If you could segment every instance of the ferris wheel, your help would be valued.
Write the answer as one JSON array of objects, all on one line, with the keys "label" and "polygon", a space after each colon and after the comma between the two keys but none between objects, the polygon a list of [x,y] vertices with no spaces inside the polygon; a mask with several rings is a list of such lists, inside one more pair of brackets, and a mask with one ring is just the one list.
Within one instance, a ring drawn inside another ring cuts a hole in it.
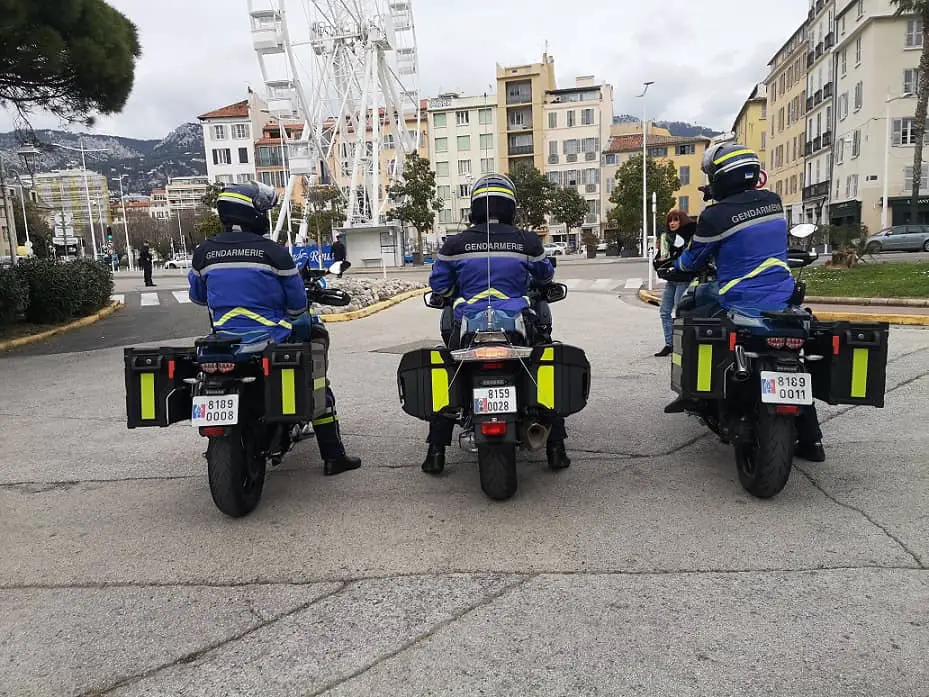
[{"label": "ferris wheel", "polygon": [[[420,149],[420,124],[419,69],[411,0],[248,0],[253,42],[265,85],[269,114],[280,123],[287,155],[284,165],[286,179],[285,202],[274,231],[279,234],[285,218],[290,219],[290,201],[298,178],[310,186],[329,184],[340,187],[345,203],[346,227],[383,224],[388,202],[381,180],[386,179],[387,187],[401,177],[405,156]],[[284,126],[295,121],[304,123],[299,137],[289,138]],[[395,154],[382,164],[382,151],[393,150]]]}]

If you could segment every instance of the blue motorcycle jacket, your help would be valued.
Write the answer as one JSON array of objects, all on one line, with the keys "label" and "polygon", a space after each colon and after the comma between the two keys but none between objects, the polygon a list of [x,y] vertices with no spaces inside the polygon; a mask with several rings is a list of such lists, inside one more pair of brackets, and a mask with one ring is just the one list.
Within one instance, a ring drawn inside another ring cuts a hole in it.
[{"label": "blue motorcycle jacket", "polygon": [[192,302],[209,308],[215,331],[243,337],[248,342],[269,339],[278,343],[288,340],[292,330],[292,321],[307,312],[307,300],[305,288],[297,268],[287,249],[267,238],[250,232],[232,231],[222,233],[200,244],[194,252],[188,278],[190,286],[189,295]]},{"label": "blue motorcycle jacket", "polygon": [[446,297],[454,297],[455,318],[460,319],[466,315],[472,318],[487,307],[488,301],[494,309],[517,314],[529,306],[527,294],[531,282],[544,283],[553,279],[555,269],[546,256],[543,246],[537,235],[508,224],[490,222],[489,249],[486,224],[480,224],[447,239],[435,259],[429,281],[432,291]]},{"label": "blue motorcycle jacket", "polygon": [[727,197],[708,207],[700,214],[695,232],[689,247],[675,262],[675,269],[687,272],[701,271],[711,259],[715,258],[720,305],[725,309],[750,313],[766,310],[779,310],[785,307],[795,288],[794,280],[787,263],[788,239],[787,223],[780,197],[775,192],[753,189]]}]

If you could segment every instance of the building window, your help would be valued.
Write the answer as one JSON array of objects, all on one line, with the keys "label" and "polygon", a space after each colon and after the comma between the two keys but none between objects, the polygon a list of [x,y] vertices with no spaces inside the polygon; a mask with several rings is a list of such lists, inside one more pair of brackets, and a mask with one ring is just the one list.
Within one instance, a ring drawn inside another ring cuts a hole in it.
[{"label": "building window", "polygon": [[681,166],[679,169],[679,178],[681,186],[686,186],[690,184],[690,166]]},{"label": "building window", "polygon": [[434,124],[435,128],[445,128],[447,125],[447,113],[438,113],[434,115]]},{"label": "building window", "polygon": [[[920,192],[923,193],[929,189],[929,164],[924,163],[921,168]],[[903,189],[909,191],[911,190],[913,181],[913,166],[907,166],[904,168]]]},{"label": "building window", "polygon": [[594,125],[594,110],[589,108],[581,110],[581,121],[582,125]]},{"label": "building window", "polygon": [[917,94],[919,87],[919,73],[918,69],[908,69],[904,71],[903,90],[904,93]]},{"label": "building window", "polygon": [[917,48],[922,47],[923,43],[922,34],[922,20],[917,18],[907,20],[907,25],[905,39],[905,48]]},{"label": "building window", "polygon": [[855,84],[854,101],[854,109],[856,112],[861,109],[863,100],[863,85],[862,80]]},{"label": "building window", "polygon": [[860,153],[860,141],[861,133],[860,129],[856,129],[853,134],[852,148],[852,152],[851,154],[852,158],[857,158]]},{"label": "building window", "polygon": [[449,163],[446,161],[436,162],[436,177],[449,177]]},{"label": "building window", "polygon": [[615,153],[609,153],[604,156],[604,164],[609,165],[617,165],[617,157]]},{"label": "building window", "polygon": [[457,136],[457,151],[466,151],[470,150],[470,135],[466,135],[462,136]]},{"label": "building window", "polygon": [[[903,118],[899,119],[893,119],[892,124],[892,145],[896,146],[907,145],[914,145],[916,141],[914,119],[910,118]],[[929,135],[929,130],[926,134]]]},{"label": "building window", "polygon": [[765,150],[766,149],[766,145],[767,135],[766,131],[762,131],[761,134],[761,150]]},{"label": "building window", "polygon": [[458,175],[467,175],[471,173],[471,159],[465,160],[458,160]]},{"label": "building window", "polygon": [[437,197],[443,201],[443,202],[447,201],[451,198],[450,187],[449,185],[441,185],[436,187]]},{"label": "building window", "polygon": [[838,113],[839,119],[843,120],[847,117],[848,113],[848,92],[844,92],[839,98]]},{"label": "building window", "polygon": [[222,140],[226,139],[226,125],[213,125],[213,140]]},{"label": "building window", "polygon": [[550,171],[546,173],[548,181],[555,186],[560,188],[564,186],[564,173],[560,171]]},{"label": "building window", "polygon": [[577,170],[567,170],[564,174],[564,187],[574,187],[578,186],[578,175]]},{"label": "building window", "polygon": [[855,66],[857,67],[861,64],[862,56],[862,50],[861,37],[857,37],[855,44]]},{"label": "building window", "polygon": [[465,110],[456,111],[456,124],[459,126],[464,126],[469,125],[469,112]]},{"label": "building window", "polygon": [[576,114],[574,110],[570,110],[566,112],[566,123],[567,127],[572,127],[576,125]]},{"label": "building window", "polygon": [[264,171],[259,174],[260,181],[265,184],[279,189],[284,187],[286,183],[284,177],[284,172],[281,170],[276,170],[274,171]]},{"label": "building window", "polygon": [[492,123],[492,109],[488,108],[482,108],[478,110],[479,124],[484,125],[488,125]]},{"label": "building window", "polygon": [[863,17],[864,13],[864,5],[863,0],[858,0],[857,5],[857,18],[860,19]]},{"label": "building window", "polygon": [[231,126],[232,139],[248,139],[250,136],[250,131],[249,124],[235,124]]},{"label": "building window", "polygon": [[578,143],[577,139],[564,140],[563,143],[564,155],[576,155],[578,152]]},{"label": "building window", "polygon": [[583,183],[588,186],[596,186],[599,181],[599,168],[586,168],[583,172]]},{"label": "building window", "polygon": [[495,168],[494,165],[494,158],[481,158],[481,173],[484,174],[493,172]]},{"label": "building window", "polygon": [[441,138],[435,138],[435,148],[436,153],[443,153],[448,151],[448,137],[443,137]]},{"label": "building window", "polygon": [[557,112],[550,112],[548,115],[548,128],[553,129],[557,128]]},{"label": "building window", "polygon": [[459,210],[459,221],[470,221],[470,206],[466,207],[461,207]]},{"label": "building window", "polygon": [[509,82],[506,87],[507,91],[507,104],[521,104],[530,103],[532,100],[531,81],[521,81],[519,82]]},{"label": "building window", "polygon": [[685,144],[677,146],[677,155],[691,155],[695,154],[696,150],[695,144]]},{"label": "building window", "polygon": [[244,147],[240,147],[238,150],[239,164],[247,164],[249,161],[248,148]]},{"label": "building window", "polygon": [[836,140],[836,149],[835,160],[836,164],[842,164],[844,160],[844,154],[845,138],[843,137]]},{"label": "building window", "polygon": [[494,145],[494,138],[493,134],[480,134],[480,147],[482,151],[487,151],[493,149]]},{"label": "building window", "polygon": [[231,153],[230,149],[227,148],[223,149],[212,149],[214,165],[227,165],[231,164]]},{"label": "building window", "polygon": [[458,195],[459,198],[468,198],[470,195],[470,184],[465,183],[463,184],[459,184]]},{"label": "building window", "polygon": [[252,178],[250,174],[238,174],[236,178],[237,183],[248,183]]},{"label": "building window", "polygon": [[451,210],[447,209],[441,209],[439,212],[439,223],[446,224],[451,223]]},{"label": "building window", "polygon": [[648,157],[667,157],[668,151],[667,147],[663,146],[657,147],[648,148],[647,153]]},{"label": "building window", "polygon": [[840,54],[839,61],[840,59],[840,65],[841,75],[844,76],[847,74],[847,48],[843,48]]},{"label": "building window", "polygon": [[233,183],[234,179],[232,175],[216,175],[215,179],[216,183],[223,184],[229,184]]}]

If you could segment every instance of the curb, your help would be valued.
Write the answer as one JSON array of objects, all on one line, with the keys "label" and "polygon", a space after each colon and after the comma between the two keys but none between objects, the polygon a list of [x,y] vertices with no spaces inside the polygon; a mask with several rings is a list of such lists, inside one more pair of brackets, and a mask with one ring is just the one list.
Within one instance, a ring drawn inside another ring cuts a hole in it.
[{"label": "curb", "polygon": [[886,306],[909,307],[929,307],[929,299],[917,298],[862,298],[830,296],[807,296],[805,301],[816,304],[832,304],[866,306]]},{"label": "curb", "polygon": [[[815,313],[816,318],[825,321],[863,321],[886,322],[890,324],[914,326],[929,326],[929,315],[917,315],[867,312],[859,313],[820,311]],[[644,289],[639,289],[639,299],[645,303],[655,305],[660,305],[660,298],[654,294]],[[822,302],[811,298],[806,298],[807,302],[814,304]]]},{"label": "curb", "polygon": [[9,351],[27,345],[39,342],[59,334],[93,324],[119,310],[123,304],[113,301],[110,305],[93,314],[55,328],[35,334],[0,342],[0,352]]},{"label": "curb", "polygon": [[418,296],[423,295],[429,291],[429,288],[422,288],[402,293],[387,300],[382,301],[361,309],[345,313],[338,313],[326,314],[320,313],[315,315],[326,322],[344,322],[367,317],[412,298]]}]

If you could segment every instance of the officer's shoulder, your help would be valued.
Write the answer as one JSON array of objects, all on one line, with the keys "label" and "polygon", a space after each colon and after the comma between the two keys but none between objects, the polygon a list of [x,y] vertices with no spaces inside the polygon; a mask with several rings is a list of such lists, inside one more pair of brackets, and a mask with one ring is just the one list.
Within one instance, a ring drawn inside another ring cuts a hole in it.
[{"label": "officer's shoulder", "polygon": [[276,267],[280,269],[287,269],[295,267],[295,263],[289,251],[283,246],[275,241],[263,236],[259,236],[253,244],[264,252],[267,259]]}]

